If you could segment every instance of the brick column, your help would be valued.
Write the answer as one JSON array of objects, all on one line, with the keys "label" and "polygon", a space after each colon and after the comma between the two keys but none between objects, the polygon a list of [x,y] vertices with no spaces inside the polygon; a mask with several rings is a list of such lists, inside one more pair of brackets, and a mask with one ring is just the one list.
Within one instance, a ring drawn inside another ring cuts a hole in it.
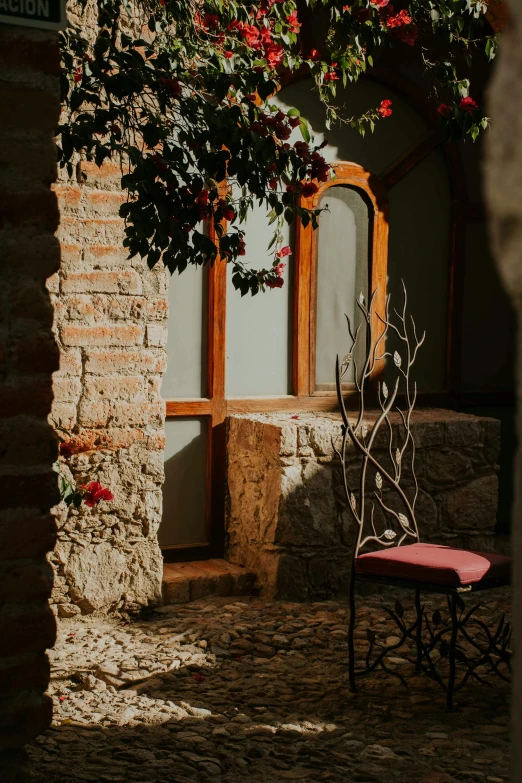
[{"label": "brick column", "polygon": [[[517,418],[518,449],[514,476],[515,496],[512,524],[513,554],[514,558],[513,578],[514,584],[513,609],[515,659],[512,710],[513,764],[512,783],[522,780],[522,636],[522,367],[522,146],[520,142],[522,131],[522,0],[510,0],[502,6],[510,14],[509,29],[502,33],[499,58],[494,77],[489,87],[488,110],[493,122],[486,150],[486,180],[491,232],[498,268],[506,289],[510,295],[518,317]],[[492,328],[495,328],[495,314],[492,314]]]},{"label": "brick column", "polygon": [[60,249],[54,234],[59,224],[57,201],[50,188],[56,174],[56,151],[52,136],[59,116],[59,55],[56,34],[7,25],[0,25],[0,458],[0,780],[4,783],[23,781],[23,744],[49,727],[52,709],[51,700],[45,694],[50,674],[46,650],[55,643],[55,621],[48,604],[53,574],[45,559],[55,540],[55,521],[48,510],[58,501],[56,476],[50,468],[57,452],[55,435],[47,422],[52,400],[51,374],[58,367],[58,353],[51,330],[53,314],[45,282],[59,267]]}]

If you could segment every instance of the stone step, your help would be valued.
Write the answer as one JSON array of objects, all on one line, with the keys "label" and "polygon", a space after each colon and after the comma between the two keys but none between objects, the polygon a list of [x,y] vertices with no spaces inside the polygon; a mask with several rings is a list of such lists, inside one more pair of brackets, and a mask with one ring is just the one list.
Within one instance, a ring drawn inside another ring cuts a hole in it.
[{"label": "stone step", "polygon": [[171,563],[164,563],[163,570],[162,593],[164,604],[182,603],[199,599],[211,595],[226,597],[252,595],[255,591],[256,575],[245,568],[220,559],[209,559],[211,560]]}]

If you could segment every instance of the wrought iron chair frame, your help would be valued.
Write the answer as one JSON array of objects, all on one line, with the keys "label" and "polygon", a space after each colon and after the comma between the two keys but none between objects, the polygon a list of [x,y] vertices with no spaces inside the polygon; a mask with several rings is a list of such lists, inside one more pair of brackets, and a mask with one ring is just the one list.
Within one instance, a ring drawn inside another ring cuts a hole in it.
[{"label": "wrought iron chair frame", "polygon": [[[362,324],[354,332],[347,316],[348,331],[352,342],[350,350],[343,360],[336,359],[336,390],[343,423],[341,445],[332,444],[341,465],[343,484],[348,507],[357,525],[357,536],[353,549],[349,593],[350,616],[348,633],[349,683],[351,691],[357,691],[356,678],[371,673],[379,666],[407,686],[404,676],[386,666],[385,658],[408,640],[415,642],[417,673],[424,671],[446,691],[447,708],[452,710],[454,694],[471,678],[490,684],[476,669],[484,666],[504,680],[509,679],[511,653],[509,647],[512,631],[503,614],[494,633],[475,615],[480,603],[467,612],[461,595],[509,585],[510,579],[490,579],[463,586],[449,586],[428,582],[357,573],[355,560],[367,544],[372,543],[380,547],[400,546],[406,541],[421,542],[414,512],[419,490],[415,469],[415,445],[411,425],[411,419],[417,396],[416,384],[411,385],[410,372],[426,334],[418,338],[414,320],[407,316],[407,293],[403,283],[404,300],[401,312],[394,311],[398,324],[391,320],[389,311],[390,297],[386,297],[386,309],[384,317],[374,311],[375,291],[367,304],[362,293],[356,301],[365,325],[366,345],[364,364],[360,372],[354,357]],[[356,620],[355,582],[368,582],[410,589],[415,591],[415,622],[406,625],[403,606],[397,600],[394,610],[386,610],[399,628],[400,642],[383,648],[372,662],[376,638],[372,631],[366,631],[369,648],[364,668],[356,670],[354,636]],[[385,382],[378,382],[377,395],[380,412],[369,429],[364,420],[366,386],[378,363],[383,361],[391,356],[398,373],[391,395]],[[355,423],[350,422],[342,393],[342,382],[351,366],[359,401],[359,408]],[[431,621],[421,602],[421,592],[447,595],[450,622],[444,625],[439,611],[434,612]],[[362,461],[357,498],[347,479],[347,452],[349,441],[361,455]],[[376,435],[384,423],[388,429],[388,453],[391,469],[387,471],[371,452]],[[394,489],[402,501],[404,513],[398,512],[386,505],[381,494],[384,482]],[[368,513],[367,478],[369,465],[376,470],[374,496],[370,513],[371,534],[365,534]],[[410,461],[413,484],[413,498],[409,498],[401,486],[402,470],[407,457]],[[404,431],[401,443],[394,448],[393,427],[389,415],[395,407]],[[387,528],[379,535],[374,523],[375,499],[392,526]],[[404,350],[404,359],[396,349],[393,354],[386,350],[386,338],[390,330],[394,332]],[[437,664],[447,656],[449,665],[447,681],[438,673]],[[458,643],[459,634],[478,655],[471,659]],[[402,377],[404,388],[405,412],[396,403]],[[377,319],[382,326],[382,333],[376,339],[372,330]],[[473,624],[482,635],[484,642],[472,637],[470,630]],[[465,664],[465,672],[457,683],[457,663]],[[498,668],[501,662],[505,664],[508,674]],[[427,642],[423,637],[424,626],[428,634]],[[449,634],[449,643],[443,638]]]}]

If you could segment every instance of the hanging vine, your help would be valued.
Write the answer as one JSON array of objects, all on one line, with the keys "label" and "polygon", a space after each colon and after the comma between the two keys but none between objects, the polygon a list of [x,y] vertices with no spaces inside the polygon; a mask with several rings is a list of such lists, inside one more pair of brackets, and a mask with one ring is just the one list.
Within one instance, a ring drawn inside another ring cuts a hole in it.
[{"label": "hanging vine", "polygon": [[[358,116],[336,103],[338,85],[356,81],[387,46],[403,47],[415,53],[449,139],[475,138],[488,121],[470,92],[469,67],[475,54],[493,58],[497,40],[486,19],[486,4],[477,0],[415,0],[395,6],[388,0],[356,0],[348,5],[341,0],[258,0],[249,3],[230,0],[96,0],[82,0],[74,6],[77,22],[61,34],[63,121],[57,130],[61,164],[72,174],[79,156],[101,165],[106,159],[122,162],[122,187],[129,195],[120,212],[126,223],[126,245],[130,257],[142,256],[152,268],[161,260],[171,272],[184,270],[188,264],[212,263],[218,254],[233,264],[233,283],[244,294],[282,285],[282,259],[290,250],[281,246],[282,225],[298,219],[317,228],[318,211],[302,207],[299,198],[315,194],[318,184],[334,175],[315,143],[306,120],[295,108],[283,113],[270,99],[280,88],[283,74],[308,72],[326,109],[327,125],[343,122],[363,133],[393,113],[390,99]],[[255,203],[263,204],[274,227],[270,269],[252,269],[245,262],[244,222]],[[302,138],[293,142],[292,130],[299,129]]]}]

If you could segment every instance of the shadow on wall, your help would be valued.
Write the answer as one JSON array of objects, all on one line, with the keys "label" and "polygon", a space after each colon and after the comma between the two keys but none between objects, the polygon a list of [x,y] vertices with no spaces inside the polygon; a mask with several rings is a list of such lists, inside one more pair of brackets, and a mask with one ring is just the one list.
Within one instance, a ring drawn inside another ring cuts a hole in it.
[{"label": "shadow on wall", "polygon": [[[242,565],[257,573],[262,594],[268,598],[299,600],[317,600],[347,594],[353,543],[356,532],[355,523],[347,507],[340,468],[332,448],[332,438],[339,437],[341,420],[337,415],[299,414],[299,421],[290,421],[288,415],[275,414],[248,418],[230,417],[228,424],[228,556],[231,562]],[[500,444],[500,423],[496,420],[431,409],[417,411],[413,426],[417,448],[416,469],[419,485],[416,515],[422,541],[493,552],[497,543],[494,537],[498,499],[498,480],[496,468]],[[361,460],[351,447],[348,453],[348,484],[357,494]],[[383,432],[375,443],[374,455],[385,467],[390,464]],[[386,504],[398,512],[404,512],[396,494],[384,488]],[[411,498],[413,489],[411,469],[403,464],[403,486]],[[375,469],[368,469],[367,498],[371,501],[376,479]],[[375,526],[381,533],[390,526],[376,507]]]}]

